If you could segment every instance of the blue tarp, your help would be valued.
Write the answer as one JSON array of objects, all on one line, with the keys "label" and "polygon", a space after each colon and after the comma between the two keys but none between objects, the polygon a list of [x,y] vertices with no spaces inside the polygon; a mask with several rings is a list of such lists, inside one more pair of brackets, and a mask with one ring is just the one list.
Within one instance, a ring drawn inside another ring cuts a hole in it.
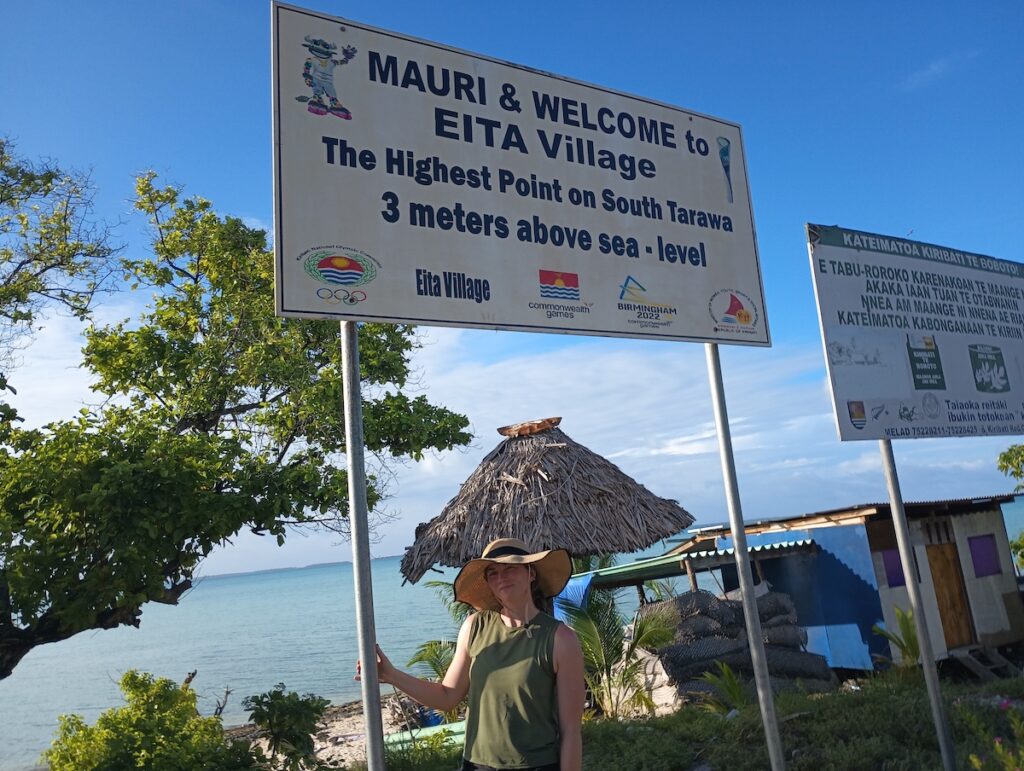
[{"label": "blue tarp", "polygon": [[[773,542],[787,542],[795,537],[813,538],[820,548],[816,554],[798,555],[782,560],[767,560],[762,564],[765,576],[773,589],[789,595],[795,605],[799,625],[806,629],[808,636],[807,650],[825,657],[830,667],[866,670],[873,669],[872,654],[887,652],[887,641],[872,632],[872,626],[882,620],[882,610],[865,527],[861,524],[747,535],[750,548],[762,547]],[[726,588],[732,588],[738,581],[733,570]],[[732,545],[731,538],[720,538],[718,546]]]},{"label": "blue tarp", "polygon": [[567,604],[579,608],[584,608],[594,575],[591,573],[572,577],[559,595],[554,599],[554,617],[562,622],[568,622],[567,616],[561,606]]}]

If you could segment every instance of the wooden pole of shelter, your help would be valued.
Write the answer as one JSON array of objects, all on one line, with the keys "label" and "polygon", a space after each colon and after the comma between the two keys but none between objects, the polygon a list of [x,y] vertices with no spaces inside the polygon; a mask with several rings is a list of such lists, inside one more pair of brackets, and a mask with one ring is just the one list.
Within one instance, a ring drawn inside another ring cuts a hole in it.
[{"label": "wooden pole of shelter", "polygon": [[753,563],[757,573],[760,584],[765,582],[765,576],[763,566],[761,560],[755,559],[754,558]]},{"label": "wooden pole of shelter", "polygon": [[693,568],[691,559],[687,558],[684,562],[692,593],[698,591],[698,586],[696,576]]}]

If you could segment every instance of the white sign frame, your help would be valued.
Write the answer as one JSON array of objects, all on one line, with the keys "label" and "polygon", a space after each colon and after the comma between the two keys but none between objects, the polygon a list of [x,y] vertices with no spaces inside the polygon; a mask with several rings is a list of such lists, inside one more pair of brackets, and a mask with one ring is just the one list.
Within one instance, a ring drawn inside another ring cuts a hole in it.
[{"label": "white sign frame", "polygon": [[807,224],[808,250],[837,430],[841,440],[934,438],[1024,434],[1024,264],[905,239],[831,226]]},{"label": "white sign frame", "polygon": [[385,322],[771,346],[741,131],[739,125],[650,100],[276,2],[272,3],[276,314],[287,317]]}]

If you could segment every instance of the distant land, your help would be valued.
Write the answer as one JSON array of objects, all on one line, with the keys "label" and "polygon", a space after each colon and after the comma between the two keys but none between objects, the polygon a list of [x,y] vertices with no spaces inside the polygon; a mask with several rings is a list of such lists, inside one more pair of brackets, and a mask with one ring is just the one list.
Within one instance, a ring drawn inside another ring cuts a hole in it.
[{"label": "distant land", "polygon": [[[263,569],[250,571],[243,571],[211,574],[198,576],[200,580],[264,574],[277,573],[296,570],[300,570],[346,564],[351,564],[352,560],[339,560],[335,561],[314,563],[303,566],[295,566]],[[386,555],[372,558],[373,561],[400,557],[401,555],[396,554],[394,555]]]}]

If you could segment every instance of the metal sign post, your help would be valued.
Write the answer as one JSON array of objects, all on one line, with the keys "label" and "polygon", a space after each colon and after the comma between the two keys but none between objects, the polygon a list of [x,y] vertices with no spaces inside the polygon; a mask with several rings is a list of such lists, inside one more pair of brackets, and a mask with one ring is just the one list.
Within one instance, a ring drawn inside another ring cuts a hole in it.
[{"label": "metal sign post", "polygon": [[720,361],[717,344],[707,342],[705,349],[715,417],[719,440],[720,454],[732,536],[738,572],[742,602],[758,697],[772,770],[779,771],[785,768],[782,744],[778,728],[761,627],[756,602],[736,476]]},{"label": "metal sign post", "polygon": [[359,659],[361,663],[361,685],[366,737],[368,771],[384,771],[383,729],[375,646],[376,642],[368,532],[368,521],[359,367],[358,338],[356,322],[343,320],[340,324],[348,480],[349,490],[349,512],[353,557],[353,570]]},{"label": "metal sign post", "polygon": [[892,516],[902,567],[918,638],[921,662],[924,673],[932,714],[939,741],[944,771],[955,771],[955,753],[950,729],[943,705],[937,670],[915,568],[915,560],[890,440],[882,439],[879,443],[890,500]]}]

